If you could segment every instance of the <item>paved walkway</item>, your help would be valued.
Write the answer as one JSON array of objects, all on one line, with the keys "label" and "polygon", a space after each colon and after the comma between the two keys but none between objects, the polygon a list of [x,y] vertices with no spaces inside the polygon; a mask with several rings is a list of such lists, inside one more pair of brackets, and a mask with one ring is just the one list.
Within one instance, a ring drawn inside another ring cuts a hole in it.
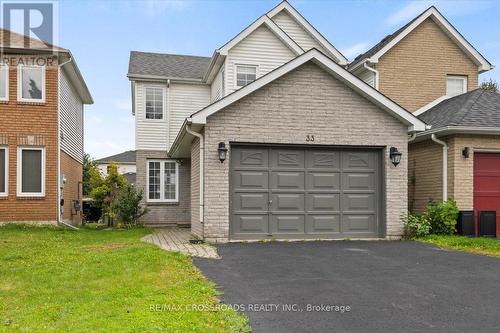
[{"label": "paved walkway", "polygon": [[142,238],[143,241],[152,243],[167,251],[181,252],[188,255],[197,257],[208,258],[219,258],[215,247],[203,243],[197,244],[192,244],[188,241],[193,238],[188,228],[169,227],[169,228],[154,229],[153,233]]}]

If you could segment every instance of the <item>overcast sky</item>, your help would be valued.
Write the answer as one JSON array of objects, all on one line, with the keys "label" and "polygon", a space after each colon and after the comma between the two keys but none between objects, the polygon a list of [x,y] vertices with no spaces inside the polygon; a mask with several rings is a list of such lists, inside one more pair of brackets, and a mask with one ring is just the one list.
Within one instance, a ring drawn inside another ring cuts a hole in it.
[{"label": "overcast sky", "polygon": [[[59,45],[72,51],[94,98],[95,104],[85,108],[85,150],[95,159],[134,148],[134,122],[131,112],[131,100],[130,83],[126,77],[130,50],[208,56],[257,18],[275,6],[279,1],[250,0],[246,1],[179,0],[161,1],[86,1],[64,0],[59,3]],[[492,63],[500,65],[500,1],[330,1],[290,0],[291,4],[321,32],[338,49],[351,60],[358,54],[364,51],[388,34],[393,32],[430,6],[434,4],[468,40]],[[481,81],[492,78],[500,82],[500,70],[496,69],[481,75]]]}]

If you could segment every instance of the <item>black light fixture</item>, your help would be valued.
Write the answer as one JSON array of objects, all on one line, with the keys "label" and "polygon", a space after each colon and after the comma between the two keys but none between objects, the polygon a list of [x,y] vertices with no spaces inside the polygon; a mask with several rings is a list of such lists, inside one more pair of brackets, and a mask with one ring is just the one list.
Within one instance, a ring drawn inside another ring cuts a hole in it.
[{"label": "black light fixture", "polygon": [[464,158],[469,158],[470,152],[470,151],[469,147],[464,147],[462,151],[462,154]]},{"label": "black light fixture", "polygon": [[226,147],[224,142],[220,142],[218,148],[218,153],[220,162],[223,163],[227,156],[227,153],[228,149]]},{"label": "black light fixture", "polygon": [[398,151],[399,150],[395,147],[391,147],[390,150],[390,156],[389,156],[394,166],[396,166],[400,163],[401,159],[402,153]]}]

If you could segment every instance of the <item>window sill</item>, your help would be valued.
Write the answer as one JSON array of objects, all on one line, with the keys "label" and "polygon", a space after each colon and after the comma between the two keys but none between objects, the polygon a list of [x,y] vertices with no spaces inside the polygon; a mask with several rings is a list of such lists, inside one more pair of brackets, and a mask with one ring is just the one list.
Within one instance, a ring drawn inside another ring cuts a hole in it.
[{"label": "window sill", "polygon": [[22,200],[41,200],[45,199],[45,195],[34,196],[24,195],[20,194],[22,195],[17,195],[17,199]]},{"label": "window sill", "polygon": [[46,102],[44,101],[33,101],[17,100],[18,104],[33,105],[46,105]]},{"label": "window sill", "polygon": [[179,205],[179,202],[177,201],[173,202],[147,202],[145,203],[149,206],[175,206]]}]

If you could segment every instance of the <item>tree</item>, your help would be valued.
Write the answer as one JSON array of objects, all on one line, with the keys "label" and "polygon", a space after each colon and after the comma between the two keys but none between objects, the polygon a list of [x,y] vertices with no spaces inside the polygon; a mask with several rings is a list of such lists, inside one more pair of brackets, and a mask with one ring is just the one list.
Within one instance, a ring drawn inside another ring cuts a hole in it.
[{"label": "tree", "polygon": [[118,219],[126,226],[136,226],[140,217],[144,215],[147,211],[141,204],[143,197],[143,193],[131,185],[128,185],[125,189],[120,192],[113,204],[113,210],[116,211]]},{"label": "tree", "polygon": [[498,82],[490,78],[488,81],[483,81],[480,86],[480,88],[496,93],[499,93],[500,88]]},{"label": "tree", "polygon": [[83,160],[83,195],[87,197],[90,193],[92,189],[91,182],[91,174],[95,171],[99,172],[96,164],[94,160],[88,153],[84,153]]}]

